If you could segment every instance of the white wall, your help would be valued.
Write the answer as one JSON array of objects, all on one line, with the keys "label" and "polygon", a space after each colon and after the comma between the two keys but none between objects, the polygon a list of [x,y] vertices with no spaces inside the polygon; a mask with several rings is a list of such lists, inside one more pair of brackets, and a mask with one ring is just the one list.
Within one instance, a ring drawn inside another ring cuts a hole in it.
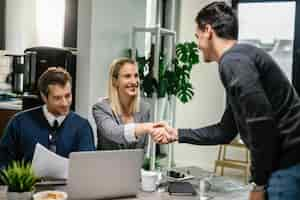
[{"label": "white wall", "polygon": [[36,17],[36,12],[32,12],[36,10],[36,0],[10,0],[6,2],[6,51],[13,53],[22,53],[27,48],[36,45],[36,27],[35,23]]},{"label": "white wall", "polygon": [[[176,107],[176,127],[185,128],[197,128],[216,123],[220,120],[224,110],[225,95],[223,87],[219,78],[217,63],[201,63],[193,68],[192,75],[192,83],[195,89],[195,94],[191,102],[183,104],[178,101]],[[184,165],[185,166],[190,165],[199,166],[205,169],[212,171],[214,166],[214,162],[217,158],[218,146],[201,146],[186,144],[175,144],[174,151],[175,163],[180,166]],[[190,41],[195,40],[194,36],[196,25],[194,20],[199,10],[211,1],[207,0],[193,0],[185,1],[181,1],[179,19],[179,29],[178,33],[179,37],[179,42]],[[237,151],[238,156],[241,155]],[[234,151],[234,156],[236,156]]]},{"label": "white wall", "polygon": [[[6,35],[6,50],[10,53],[23,53],[25,49],[35,46],[50,46],[61,47],[62,45],[63,23],[64,3],[60,0],[55,0],[58,2],[54,2],[53,0],[44,1],[30,0],[6,0],[6,30],[5,28]],[[51,6],[45,7],[51,2]],[[56,9],[57,13],[51,12]]]},{"label": "white wall", "polygon": [[92,4],[92,0],[80,0],[78,3],[78,35],[77,46],[78,50],[77,59],[77,73],[76,78],[77,76],[76,85],[76,111],[86,117],[88,117],[88,108],[89,110],[91,91],[90,86],[91,72],[90,74],[91,68],[90,64],[91,56],[90,54],[91,50],[91,32]]},{"label": "white wall", "polygon": [[[77,86],[77,101],[76,110],[82,115],[88,118],[95,128],[91,113],[91,106],[96,102],[99,97],[107,96],[107,84],[108,80],[109,66],[113,59],[124,56],[124,50],[130,48],[131,40],[131,30],[133,26],[145,26],[146,20],[146,0],[90,0],[79,0],[78,39],[78,45]],[[143,45],[143,42],[139,42]]]}]

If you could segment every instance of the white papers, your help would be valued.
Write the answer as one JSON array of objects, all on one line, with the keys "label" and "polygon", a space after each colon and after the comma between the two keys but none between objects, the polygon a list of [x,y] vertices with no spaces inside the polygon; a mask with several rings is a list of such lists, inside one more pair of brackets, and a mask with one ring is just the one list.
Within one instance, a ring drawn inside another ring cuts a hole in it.
[{"label": "white papers", "polygon": [[39,143],[36,144],[32,165],[33,169],[36,175],[40,177],[48,177],[60,179],[67,179],[68,177],[69,160],[54,153],[50,151]]}]

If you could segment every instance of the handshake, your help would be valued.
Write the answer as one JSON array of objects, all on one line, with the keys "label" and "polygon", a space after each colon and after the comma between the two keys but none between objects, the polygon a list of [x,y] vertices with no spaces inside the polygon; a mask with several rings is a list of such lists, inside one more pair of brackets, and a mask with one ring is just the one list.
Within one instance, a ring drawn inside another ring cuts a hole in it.
[{"label": "handshake", "polygon": [[151,123],[151,125],[149,133],[154,141],[159,144],[166,144],[171,143],[178,140],[178,133],[177,129],[170,127],[167,123],[163,122],[160,122],[156,123]]}]

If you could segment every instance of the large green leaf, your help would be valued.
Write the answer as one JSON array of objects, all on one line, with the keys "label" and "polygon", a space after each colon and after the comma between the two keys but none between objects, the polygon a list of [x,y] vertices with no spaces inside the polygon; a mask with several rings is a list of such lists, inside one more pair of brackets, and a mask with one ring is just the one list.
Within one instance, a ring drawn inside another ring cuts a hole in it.
[{"label": "large green leaf", "polygon": [[[153,68],[153,59],[151,56],[147,59],[144,57],[139,57],[137,53],[137,61],[139,64],[139,70],[141,82],[141,89],[143,94],[147,97],[152,97],[152,95],[155,91],[159,97],[164,97],[167,95],[174,95],[178,97],[181,102],[185,103],[191,100],[194,94],[192,85],[190,82],[191,74],[193,65],[199,63],[199,59],[198,50],[197,46],[195,42],[184,42],[176,45],[176,57],[171,62],[167,62],[166,57],[162,54],[160,54],[158,70],[158,80],[154,79]],[[171,64],[173,71],[169,70],[171,69]],[[150,52],[153,54],[155,52]]]},{"label": "large green leaf", "polygon": [[141,83],[142,92],[143,92],[146,97],[152,97],[152,94],[156,91],[158,87],[158,83],[157,82],[154,78],[154,77],[151,76],[151,74],[147,74],[149,75],[145,76]]}]

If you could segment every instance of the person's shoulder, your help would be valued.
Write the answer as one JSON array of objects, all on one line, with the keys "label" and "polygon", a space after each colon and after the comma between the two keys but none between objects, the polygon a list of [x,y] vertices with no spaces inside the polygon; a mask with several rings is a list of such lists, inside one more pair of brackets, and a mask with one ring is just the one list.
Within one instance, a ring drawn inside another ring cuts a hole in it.
[{"label": "person's shoulder", "polygon": [[252,44],[244,43],[238,43],[232,48],[233,52],[241,52],[251,50],[256,50],[260,49],[256,46]]},{"label": "person's shoulder", "polygon": [[75,125],[75,124],[79,126],[82,126],[84,124],[89,123],[88,120],[88,119],[73,111],[70,111],[67,117],[71,123]]},{"label": "person's shoulder", "polygon": [[256,48],[252,45],[248,44],[239,44],[241,43],[234,45],[233,47],[224,53],[224,55],[221,60],[223,62],[230,60],[237,60],[241,57],[249,55],[249,53],[255,49]]},{"label": "person's shoulder", "polygon": [[236,45],[224,53],[225,54],[221,57],[219,65],[220,69],[224,68],[226,65],[227,69],[229,65],[229,67],[233,67],[236,65],[233,63],[242,63],[244,64],[249,63],[253,63],[253,59],[255,59],[255,55],[260,51],[260,49],[252,45],[248,44],[236,44]]},{"label": "person's shoulder", "polygon": [[84,132],[92,132],[91,124],[90,123],[87,118],[84,117],[73,111],[70,111],[66,118],[64,122],[66,127],[73,127],[69,130],[71,131],[75,131],[81,129],[79,130],[84,130]]},{"label": "person's shoulder", "polygon": [[84,121],[87,120],[86,118],[77,113],[73,111],[70,111],[67,117],[69,117],[73,119],[74,120]]},{"label": "person's shoulder", "polygon": [[22,124],[28,125],[28,120],[35,119],[41,115],[42,111],[42,106],[37,106],[39,107],[36,107],[21,111],[16,113],[9,121],[9,125],[11,125],[13,126],[17,124],[21,125]]},{"label": "person's shoulder", "polygon": [[38,106],[38,107],[31,108],[26,110],[21,111],[15,114],[14,119],[20,119],[25,118],[36,115],[42,113],[42,106]]},{"label": "person's shoulder", "polygon": [[92,109],[95,110],[101,110],[110,111],[111,109],[110,102],[109,104],[109,99],[106,97],[101,97],[101,99],[100,97],[94,105],[93,105]]}]

